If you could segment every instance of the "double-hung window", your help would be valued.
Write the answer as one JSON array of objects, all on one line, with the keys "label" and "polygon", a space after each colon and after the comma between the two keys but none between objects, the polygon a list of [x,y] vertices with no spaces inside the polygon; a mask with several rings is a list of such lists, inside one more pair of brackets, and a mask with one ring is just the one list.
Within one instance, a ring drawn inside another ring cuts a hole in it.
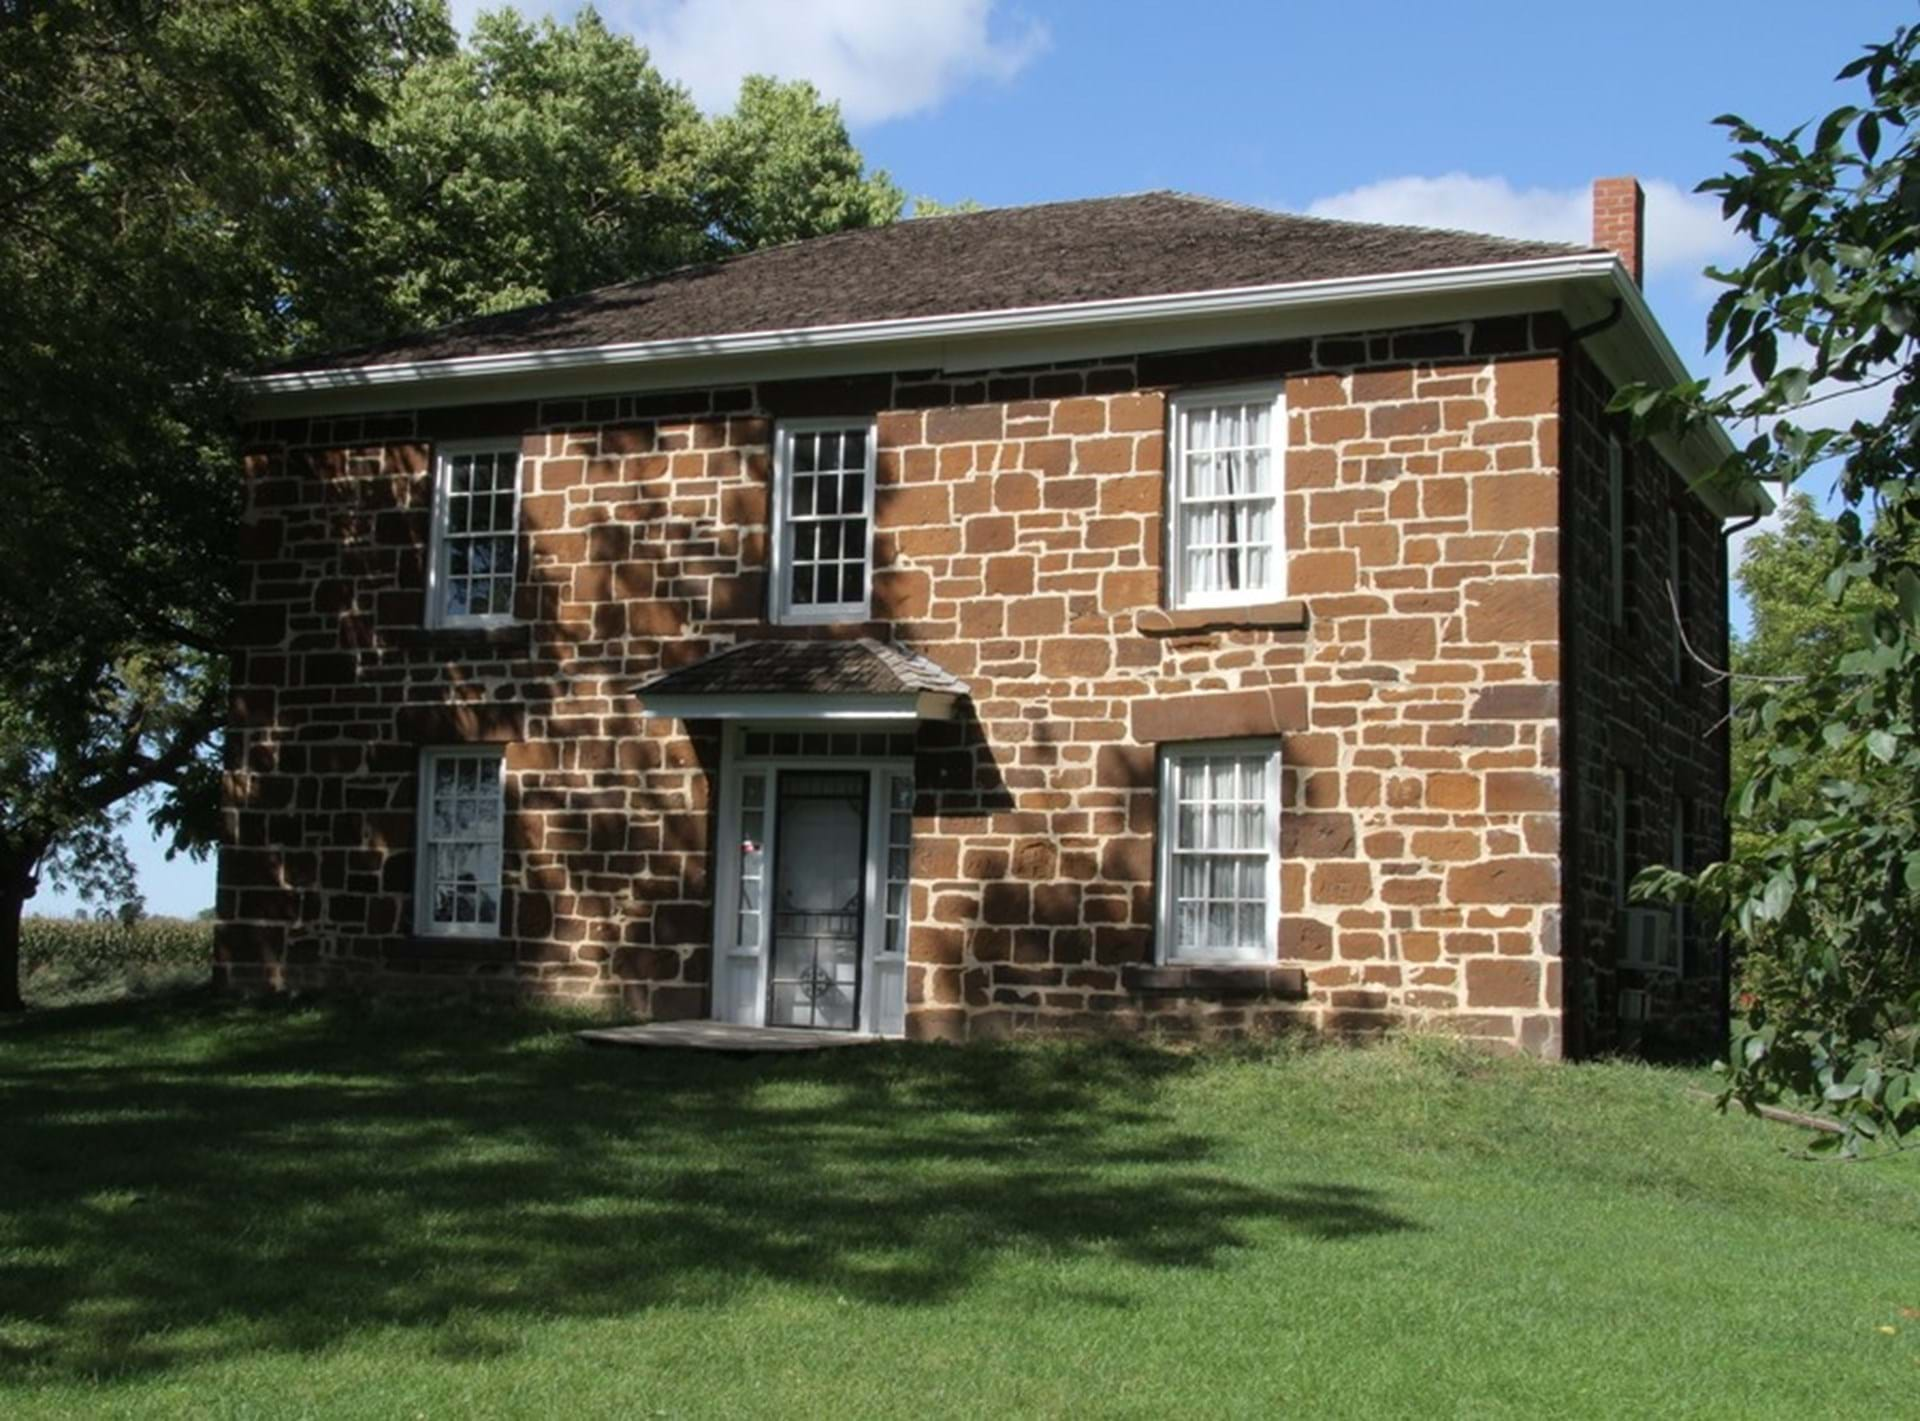
[{"label": "double-hung window", "polygon": [[1271,961],[1277,950],[1279,899],[1279,748],[1274,741],[1187,743],[1163,748],[1160,770],[1159,956],[1169,964]]},{"label": "double-hung window", "polygon": [[519,454],[516,444],[462,444],[443,445],[436,451],[429,595],[429,623],[437,627],[504,625],[512,620],[516,576]]},{"label": "double-hung window", "polygon": [[775,456],[774,620],[789,623],[865,620],[869,616],[874,470],[874,441],[871,421],[784,421],[777,430]]},{"label": "double-hung window", "polygon": [[501,854],[503,819],[502,756],[497,748],[428,749],[421,758],[419,860],[416,890],[416,932],[434,936],[493,936],[501,930]]},{"label": "double-hung window", "polygon": [[1284,596],[1284,545],[1281,500],[1285,422],[1284,393],[1279,386],[1200,392],[1177,396],[1172,402],[1169,555],[1170,603],[1177,608],[1219,606]]}]

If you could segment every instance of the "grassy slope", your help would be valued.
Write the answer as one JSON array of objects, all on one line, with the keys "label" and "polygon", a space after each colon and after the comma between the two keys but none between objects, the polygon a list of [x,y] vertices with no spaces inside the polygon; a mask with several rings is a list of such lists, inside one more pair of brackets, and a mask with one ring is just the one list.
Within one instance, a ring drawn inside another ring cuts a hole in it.
[{"label": "grassy slope", "polygon": [[0,1414],[245,1416],[1114,1414],[1737,1415],[1905,1414],[1919,1385],[1920,1245],[1920,1168],[1912,1157],[1857,1166],[1797,1163],[1780,1126],[1720,1118],[1682,1095],[1685,1075],[1626,1066],[1553,1068],[1464,1057],[1435,1043],[1269,1057],[1192,1057],[1136,1047],[904,1048],[746,1061],[584,1050],[552,1018],[236,1007],[179,1001],[48,1012],[0,1031]]}]

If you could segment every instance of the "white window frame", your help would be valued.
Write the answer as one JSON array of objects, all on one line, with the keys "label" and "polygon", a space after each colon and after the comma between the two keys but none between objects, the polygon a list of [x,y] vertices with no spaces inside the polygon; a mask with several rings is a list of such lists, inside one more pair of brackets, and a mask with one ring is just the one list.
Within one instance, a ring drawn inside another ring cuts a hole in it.
[{"label": "white window frame", "polygon": [[512,526],[514,557],[512,583],[516,593],[521,577],[520,520],[525,464],[520,441],[513,439],[446,441],[435,446],[428,574],[427,625],[433,628],[481,628],[513,625],[516,620],[510,606],[505,613],[450,616],[446,610],[447,585],[448,527],[453,459],[463,455],[512,453],[515,457]]},{"label": "white window frame", "polygon": [[[1158,779],[1155,961],[1165,966],[1267,965],[1278,960],[1281,913],[1280,886],[1282,743],[1270,738],[1164,743],[1159,756]],[[1268,908],[1267,940],[1261,947],[1207,955],[1175,953],[1176,897],[1175,849],[1177,838],[1176,768],[1185,761],[1231,755],[1242,756],[1265,753],[1268,760],[1267,791],[1267,863],[1265,877]]]},{"label": "white window frame", "polygon": [[[1287,585],[1285,515],[1287,430],[1284,382],[1185,391],[1170,397],[1164,555],[1169,606],[1176,610],[1255,604],[1284,599]],[[1181,549],[1181,503],[1188,416],[1197,411],[1220,406],[1249,404],[1271,400],[1273,503],[1268,550],[1268,586],[1191,594],[1184,586],[1185,561]]]},{"label": "white window frame", "polygon": [[1609,567],[1609,613],[1611,625],[1616,629],[1624,628],[1626,621],[1626,521],[1625,450],[1619,434],[1609,433],[1607,451]]},{"label": "white window frame", "polygon": [[421,751],[418,769],[414,927],[417,936],[441,938],[496,938],[505,935],[504,864],[493,888],[500,920],[493,923],[436,923],[433,918],[432,793],[435,766],[443,760],[459,758],[492,759],[499,767],[494,781],[498,800],[495,821],[503,861],[505,834],[505,772],[503,747],[472,744],[426,748]]},{"label": "white window frame", "polygon": [[[870,620],[874,573],[876,460],[877,422],[870,418],[844,417],[781,420],[775,426],[773,498],[770,556],[772,585],[768,602],[772,622],[784,625],[813,625]],[[797,607],[792,604],[789,577],[792,556],[788,545],[793,531],[790,521],[793,436],[800,433],[843,432],[861,430],[865,433],[864,503],[867,534],[861,600]]]}]

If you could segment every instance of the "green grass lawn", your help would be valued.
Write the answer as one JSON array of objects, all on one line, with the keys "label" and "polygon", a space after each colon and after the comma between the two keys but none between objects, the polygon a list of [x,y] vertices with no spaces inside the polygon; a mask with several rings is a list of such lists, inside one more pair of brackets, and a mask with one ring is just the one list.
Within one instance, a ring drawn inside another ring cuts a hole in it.
[{"label": "green grass lawn", "polygon": [[1912,1416],[1919,1396],[1920,1185],[1913,1156],[1849,1166],[1796,1160],[1794,1131],[1715,1113],[1683,1092],[1698,1076],[1626,1065],[1563,1068],[1471,1057],[1427,1038],[1373,1050],[1189,1054],[1137,1046],[895,1047],[748,1060],[582,1048],[557,1017],[441,1010],[245,1007],[192,998],[48,1010],[0,1027],[0,1415],[267,1417],[1115,1415]]}]

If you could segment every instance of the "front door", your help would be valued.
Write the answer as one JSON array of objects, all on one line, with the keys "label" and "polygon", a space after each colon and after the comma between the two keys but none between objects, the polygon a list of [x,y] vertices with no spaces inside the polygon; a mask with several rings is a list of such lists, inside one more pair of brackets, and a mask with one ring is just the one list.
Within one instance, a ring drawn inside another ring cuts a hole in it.
[{"label": "front door", "polygon": [[866,864],[868,775],[866,771],[784,770],[778,773],[773,931],[766,1019],[769,1025],[854,1030],[859,1022]]}]

